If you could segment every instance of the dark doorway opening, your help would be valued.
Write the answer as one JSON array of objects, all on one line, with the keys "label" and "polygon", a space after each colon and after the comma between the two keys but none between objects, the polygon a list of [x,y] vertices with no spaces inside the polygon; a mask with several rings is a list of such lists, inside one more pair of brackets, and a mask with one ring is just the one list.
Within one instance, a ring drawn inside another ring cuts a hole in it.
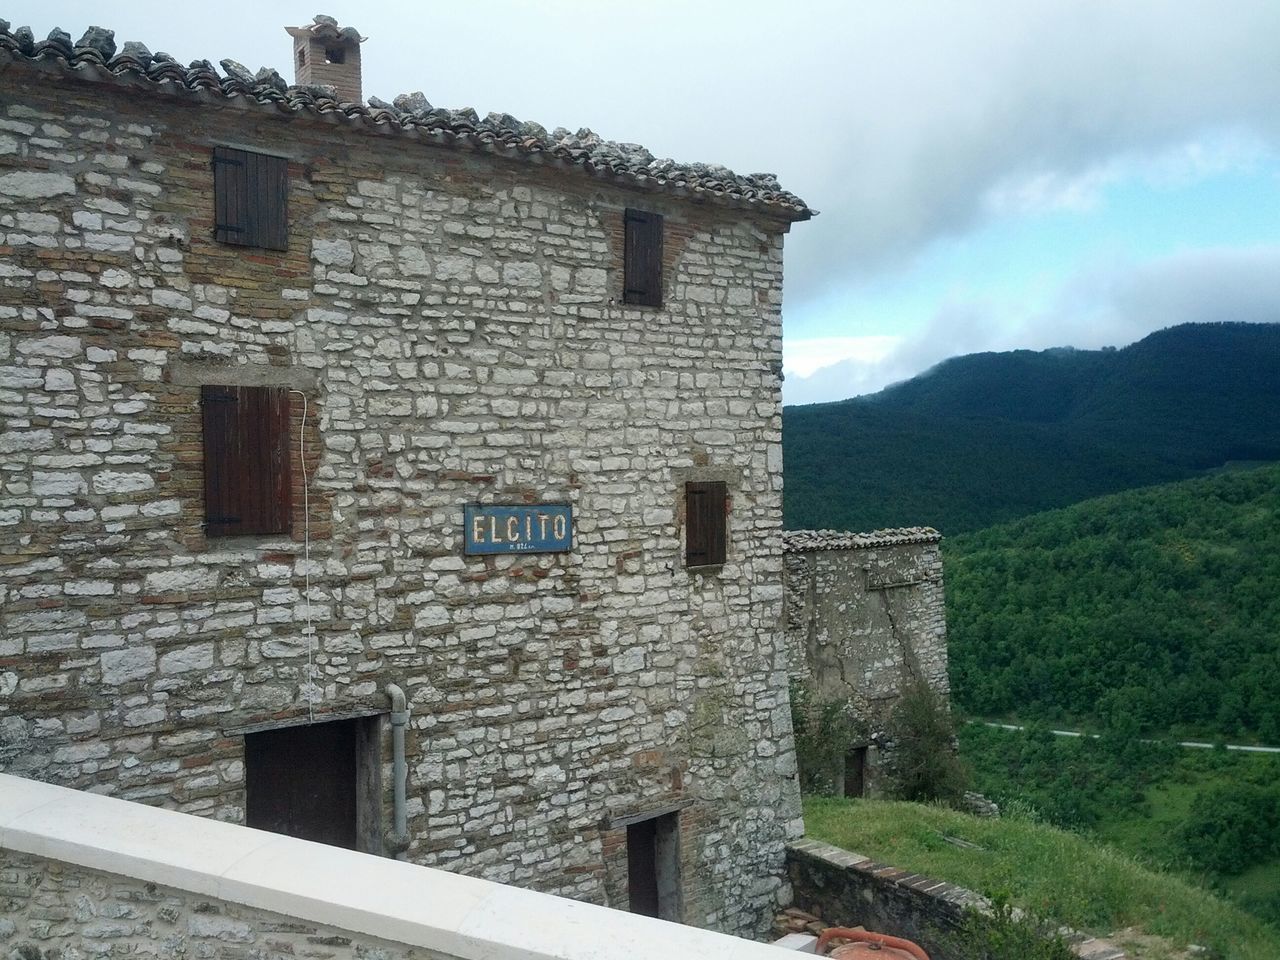
[{"label": "dark doorway opening", "polygon": [[246,819],[247,826],[350,849],[381,854],[379,717],[371,717],[287,727],[245,735]]},{"label": "dark doorway opening", "polygon": [[844,771],[843,793],[844,797],[863,797],[865,790],[865,778],[867,754],[868,749],[865,745],[850,750],[845,754]]},{"label": "dark doorway opening", "polygon": [[681,920],[680,891],[678,814],[672,813],[654,817],[627,826],[628,886],[630,912],[675,921]]}]

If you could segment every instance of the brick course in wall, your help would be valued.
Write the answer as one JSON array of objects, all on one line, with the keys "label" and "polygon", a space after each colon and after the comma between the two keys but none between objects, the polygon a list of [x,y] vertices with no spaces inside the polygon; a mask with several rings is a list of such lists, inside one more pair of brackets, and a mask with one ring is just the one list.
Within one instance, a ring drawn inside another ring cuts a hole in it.
[{"label": "brick course in wall", "polygon": [[[244,820],[244,729],[385,710],[387,682],[408,692],[410,859],[625,908],[625,840],[608,820],[686,802],[680,814],[685,920],[733,932],[763,932],[774,904],[787,898],[782,848],[801,832],[783,649],[780,406],[782,220],[641,192],[548,168],[345,128],[342,121],[256,109],[195,94],[140,92],[9,66],[0,114],[0,741],[0,770],[238,822]],[[276,385],[291,387],[292,533],[268,538],[206,538],[202,524],[201,384]],[[210,156],[217,144],[288,155],[289,249],[274,252],[214,243]],[[463,557],[463,503],[570,502],[577,527],[570,554]],[[664,307],[622,306],[620,229],[627,205],[667,218]],[[732,500],[727,563],[710,573],[683,567],[682,481],[726,479]],[[311,514],[302,515],[304,460]]]}]

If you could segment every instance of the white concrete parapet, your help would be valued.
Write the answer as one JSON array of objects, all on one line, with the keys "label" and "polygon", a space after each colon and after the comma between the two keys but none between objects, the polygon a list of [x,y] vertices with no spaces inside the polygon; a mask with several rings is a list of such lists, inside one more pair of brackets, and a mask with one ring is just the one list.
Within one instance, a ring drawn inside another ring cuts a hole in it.
[{"label": "white concrete parapet", "polygon": [[816,953],[818,937],[812,935],[797,933],[790,933],[772,942],[774,946],[796,952],[811,954]]},{"label": "white concrete parapet", "polygon": [[492,882],[116,799],[0,774],[0,854],[11,851],[149,883],[470,960],[680,960],[779,960],[777,947]]}]

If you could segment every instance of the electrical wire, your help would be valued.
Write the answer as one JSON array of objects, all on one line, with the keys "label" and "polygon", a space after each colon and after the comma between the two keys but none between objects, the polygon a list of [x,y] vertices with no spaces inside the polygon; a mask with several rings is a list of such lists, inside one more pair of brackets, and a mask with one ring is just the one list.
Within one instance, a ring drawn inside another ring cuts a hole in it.
[{"label": "electrical wire", "polygon": [[309,723],[315,723],[315,706],[316,670],[314,662],[314,638],[315,634],[311,613],[311,582],[309,484],[306,460],[305,435],[308,409],[308,397],[303,391],[293,389],[289,392],[299,394],[303,399],[303,408],[299,436],[299,452],[303,483],[304,518],[304,598],[306,622],[305,630],[307,655],[307,674],[306,693]]}]

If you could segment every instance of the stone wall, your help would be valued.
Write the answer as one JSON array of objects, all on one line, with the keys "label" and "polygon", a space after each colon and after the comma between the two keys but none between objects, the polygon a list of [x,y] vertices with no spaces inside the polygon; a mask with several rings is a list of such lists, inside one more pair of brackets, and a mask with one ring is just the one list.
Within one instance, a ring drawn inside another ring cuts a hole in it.
[{"label": "stone wall", "polygon": [[946,960],[945,942],[957,932],[968,909],[989,909],[989,901],[968,889],[908,872],[809,838],[788,846],[788,868],[798,906],[833,926],[863,926],[867,929],[912,940],[924,948],[935,960]]},{"label": "stone wall", "polygon": [[[9,66],[0,123],[0,701],[0,770],[237,822],[244,818],[244,731],[248,728],[386,710],[385,683],[408,692],[410,859],[625,908],[625,832],[609,827],[616,818],[680,805],[685,921],[731,931],[760,932],[784,889],[783,845],[801,832],[782,638],[780,311],[784,222],[376,131],[191,92],[141,91]],[[229,539],[204,536],[199,392],[202,384],[287,385],[293,394],[293,535]],[[289,250],[277,252],[214,244],[210,155],[221,144],[289,156]],[[463,557],[462,505],[568,501],[576,514],[575,549],[564,555]],[[665,307],[622,306],[620,228],[629,204],[667,217]],[[728,562],[710,572],[685,569],[682,557],[682,483],[725,479],[731,494]]]},{"label": "stone wall", "polygon": [[785,544],[786,630],[792,676],[810,683],[819,701],[847,701],[866,738],[859,745],[867,745],[866,792],[873,795],[882,790],[886,724],[906,681],[923,680],[946,701],[949,689],[940,535],[928,528],[914,528],[863,534],[848,534],[825,531],[788,531]]},{"label": "stone wall", "polygon": [[145,957],[322,956],[336,960],[377,957],[381,960],[436,960],[446,955],[431,950],[399,944],[329,925],[318,924],[227,901],[29,855],[0,850],[0,951],[13,960],[71,960],[79,957],[115,955]]},{"label": "stone wall", "polygon": [[[973,956],[975,946],[960,934],[969,912],[992,913],[992,901],[972,890],[905,870],[807,837],[788,846],[787,863],[797,906],[809,916],[822,918],[807,927],[814,932],[830,926],[862,926],[872,931],[905,938],[923,947],[933,960],[947,960],[958,955]],[[1080,960],[1125,960],[1126,952],[1112,941],[1063,927],[1056,930]],[[1024,918],[1023,912],[1015,907],[1013,918]]]}]

